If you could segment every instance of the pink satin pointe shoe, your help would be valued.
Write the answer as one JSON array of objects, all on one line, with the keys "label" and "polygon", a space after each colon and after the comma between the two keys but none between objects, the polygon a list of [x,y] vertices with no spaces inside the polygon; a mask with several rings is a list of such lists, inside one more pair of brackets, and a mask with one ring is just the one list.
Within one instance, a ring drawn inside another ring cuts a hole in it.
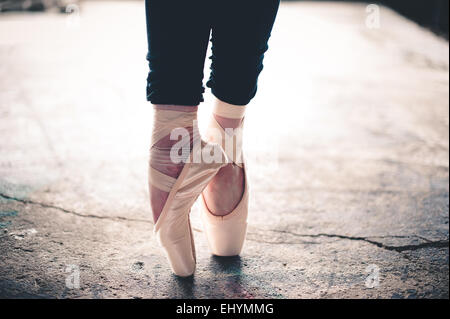
[{"label": "pink satin pointe shoe", "polygon": [[[225,216],[217,216],[212,213],[208,207],[203,194],[201,197],[201,205],[200,210],[203,223],[204,231],[206,235],[209,247],[213,255],[220,256],[235,256],[240,254],[242,250],[246,236],[249,198],[249,189],[248,180],[245,168],[242,149],[242,129],[243,123],[234,131],[235,135],[231,137],[222,127],[212,115],[211,120],[207,133],[207,140],[221,145],[225,151],[229,160],[232,160],[234,164],[244,169],[244,192],[240,201],[234,210]],[[218,100],[215,106],[213,113],[219,116],[232,119],[242,119],[245,107],[232,105]],[[225,140],[229,137],[228,144]]]},{"label": "pink satin pointe shoe", "polygon": [[[196,256],[194,240],[189,216],[192,206],[209,182],[223,166],[227,165],[226,155],[219,145],[204,142],[199,140],[198,144],[202,147],[193,147],[178,178],[167,176],[149,165],[149,184],[169,194],[154,227],[154,232],[160,245],[165,251],[168,260],[174,274],[181,277],[187,277],[194,274],[196,266]],[[192,124],[187,123],[185,118],[181,119],[175,114],[180,112],[159,111],[158,116],[163,118],[159,130],[154,128],[153,142],[168,134],[166,123],[170,122],[172,126],[185,127]],[[213,150],[219,154],[220,161],[207,163],[203,160],[204,150]]]}]

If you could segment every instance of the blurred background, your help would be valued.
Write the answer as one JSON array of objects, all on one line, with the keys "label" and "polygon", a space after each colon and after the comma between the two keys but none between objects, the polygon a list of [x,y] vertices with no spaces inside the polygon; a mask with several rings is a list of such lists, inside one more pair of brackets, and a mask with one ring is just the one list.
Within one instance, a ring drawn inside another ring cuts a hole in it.
[{"label": "blurred background", "polygon": [[[381,1],[367,2],[368,3],[380,4],[392,8],[403,15],[436,32],[448,38],[449,28],[449,1],[443,0],[413,0],[409,1],[399,0],[379,0]],[[365,2],[363,1],[351,0],[350,2]],[[300,1],[298,0],[282,0],[285,1]],[[327,1],[325,0],[317,0],[320,1]]]},{"label": "blurred background", "polygon": [[[382,4],[394,9],[400,13],[424,26],[429,28],[438,33],[448,38],[449,31],[449,1],[445,0],[412,0],[408,1],[400,0],[381,0],[372,3]],[[32,11],[40,11],[56,9],[62,12],[71,12],[70,8],[70,4],[79,4],[79,2],[87,0],[0,0],[0,12],[25,10]],[[281,0],[284,1],[303,1],[301,0]],[[318,1],[327,1],[325,0],[315,0]],[[362,1],[350,0],[356,2]]]},{"label": "blurred background", "polygon": [[[246,114],[245,147],[252,191],[248,235],[244,252],[240,258],[225,259],[210,257],[195,204],[191,218],[195,232],[198,265],[196,277],[187,282],[171,276],[164,254],[153,237],[147,187],[148,152],[153,110],[145,99],[147,71],[144,1],[0,0],[0,297],[87,298],[449,298],[449,75],[448,0],[390,0],[367,3],[351,1],[283,1],[275,24],[257,94]],[[208,121],[213,98],[208,90],[198,112],[201,131]],[[79,286],[73,284],[72,272],[79,273]],[[209,60],[205,65],[205,77],[209,76]]]}]

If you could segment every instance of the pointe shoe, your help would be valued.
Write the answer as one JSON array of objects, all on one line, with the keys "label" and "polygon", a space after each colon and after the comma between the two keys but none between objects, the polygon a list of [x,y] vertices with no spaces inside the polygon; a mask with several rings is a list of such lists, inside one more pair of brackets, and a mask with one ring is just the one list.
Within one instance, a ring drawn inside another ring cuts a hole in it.
[{"label": "pointe shoe", "polygon": [[[168,260],[174,274],[181,277],[189,277],[195,272],[196,264],[196,255],[193,235],[189,217],[192,206],[196,200],[210,181],[217,174],[218,170],[229,163],[224,152],[220,146],[210,143],[206,143],[202,141],[200,145],[203,146],[193,148],[186,163],[177,179],[168,176],[149,166],[149,183],[161,190],[169,194],[161,213],[154,226],[154,232],[160,245],[165,251]],[[202,159],[202,151],[206,148],[213,149],[219,153],[222,160],[218,163],[205,163]],[[196,159],[201,159],[199,163]]]},{"label": "pointe shoe", "polygon": [[[225,148],[226,144],[226,132],[213,116],[212,116],[207,135],[207,140],[221,145],[225,151],[229,160],[244,170],[244,192],[241,200],[233,211],[224,216],[216,216],[210,211],[202,193],[200,211],[203,224],[209,247],[213,255],[226,257],[239,255],[242,250],[246,236],[249,198],[249,186],[242,150],[242,129],[243,123],[239,126],[239,131],[233,139],[235,147],[231,147]],[[231,105],[218,100],[213,114],[229,118],[242,118],[242,113],[243,107]]]},{"label": "pointe shoe", "polygon": [[[228,165],[225,159],[223,163],[192,163],[193,157],[191,153],[191,161],[185,164],[181,173],[177,179],[169,177],[150,167],[150,174],[154,186],[164,190],[169,190],[167,185],[172,185],[165,205],[154,227],[154,232],[160,245],[165,249],[166,255],[173,272],[180,277],[186,277],[190,276],[195,272],[196,262],[195,244],[189,217],[191,207],[210,181],[224,165]],[[222,158],[226,159],[225,154],[223,153]]]}]

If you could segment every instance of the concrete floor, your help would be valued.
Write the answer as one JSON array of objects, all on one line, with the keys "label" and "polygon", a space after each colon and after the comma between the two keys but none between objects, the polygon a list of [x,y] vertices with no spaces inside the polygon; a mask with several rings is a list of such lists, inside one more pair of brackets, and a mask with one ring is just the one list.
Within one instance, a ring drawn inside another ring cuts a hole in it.
[{"label": "concrete floor", "polygon": [[[449,42],[382,7],[380,28],[370,28],[366,23],[366,7],[360,4],[290,3],[282,5],[261,79],[259,94],[252,104],[247,117],[246,148],[250,158],[252,193],[248,240],[241,258],[221,259],[209,255],[195,206],[193,216],[198,255],[198,270],[194,278],[184,281],[173,276],[154,238],[147,198],[146,172],[151,120],[151,106],[145,101],[146,55],[145,19],[142,2],[84,2],[79,20],[54,13],[10,13],[0,15],[0,297],[106,298],[449,298]],[[208,92],[199,119],[205,124],[212,99]]]}]

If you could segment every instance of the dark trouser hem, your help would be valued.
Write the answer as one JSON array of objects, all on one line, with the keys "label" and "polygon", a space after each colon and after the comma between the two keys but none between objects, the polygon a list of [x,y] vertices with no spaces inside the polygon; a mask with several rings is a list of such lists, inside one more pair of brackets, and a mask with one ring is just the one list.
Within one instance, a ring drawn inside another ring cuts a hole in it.
[{"label": "dark trouser hem", "polygon": [[178,94],[176,89],[173,90],[173,94],[161,94],[153,92],[147,87],[147,101],[148,101],[155,105],[169,105],[192,106],[197,106],[204,101],[203,94],[194,97],[190,96],[186,96],[186,94]]},{"label": "dark trouser hem", "polygon": [[244,98],[246,99],[238,98],[233,98],[227,95],[221,93],[213,87],[211,87],[211,91],[214,96],[221,101],[225,102],[229,104],[241,106],[245,106],[249,104],[254,95],[250,98]]},{"label": "dark trouser hem", "polygon": [[195,107],[199,105],[199,104],[204,101],[202,100],[198,102],[186,102],[185,100],[167,99],[151,99],[147,98],[147,101],[154,105],[169,105],[188,106]]}]

